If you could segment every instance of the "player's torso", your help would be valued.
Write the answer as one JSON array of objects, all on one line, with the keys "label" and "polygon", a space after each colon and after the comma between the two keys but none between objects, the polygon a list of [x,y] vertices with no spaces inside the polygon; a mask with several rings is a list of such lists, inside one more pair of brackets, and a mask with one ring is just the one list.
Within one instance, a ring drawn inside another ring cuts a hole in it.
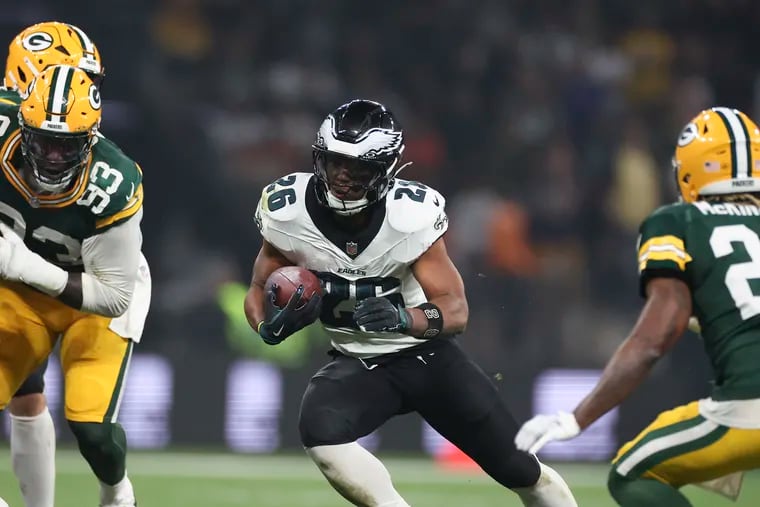
[{"label": "player's torso", "polygon": [[[269,209],[257,214],[257,221],[265,220],[265,238],[296,264],[317,272],[324,285],[323,308],[320,318],[336,348],[347,354],[364,357],[394,352],[423,342],[407,335],[388,333],[366,333],[359,330],[353,320],[353,311],[357,301],[371,296],[386,297],[397,305],[416,306],[426,301],[425,294],[414,276],[411,265],[428,246],[425,241],[397,224],[400,215],[409,211],[398,207],[416,203],[415,199],[437,199],[441,217],[440,230],[445,227],[442,198],[433,190],[422,185],[400,180],[387,196],[386,201],[373,207],[368,225],[355,234],[342,232],[336,227],[330,211],[317,203],[310,174],[298,173],[281,179],[265,189],[261,203]],[[280,220],[270,220],[279,213]],[[415,220],[408,216],[409,223]],[[429,202],[426,207],[436,205]]]},{"label": "player's torso", "polygon": [[94,234],[107,221],[110,210],[119,210],[126,205],[128,200],[140,184],[140,175],[134,163],[126,158],[116,146],[105,138],[98,137],[93,147],[91,161],[78,177],[70,190],[54,196],[43,196],[36,193],[22,176],[23,158],[20,146],[21,137],[17,117],[18,107],[0,100],[0,207],[0,217],[15,229],[30,248],[48,260],[68,269],[76,269],[82,265],[81,254],[82,240]]},{"label": "player's torso", "polygon": [[728,383],[726,397],[760,397],[760,331],[760,207],[742,203],[708,203],[703,201],[684,206],[685,234],[685,248],[691,258],[687,268],[688,279],[692,289],[693,311],[699,320],[706,349],[717,375],[716,382],[718,386]]}]

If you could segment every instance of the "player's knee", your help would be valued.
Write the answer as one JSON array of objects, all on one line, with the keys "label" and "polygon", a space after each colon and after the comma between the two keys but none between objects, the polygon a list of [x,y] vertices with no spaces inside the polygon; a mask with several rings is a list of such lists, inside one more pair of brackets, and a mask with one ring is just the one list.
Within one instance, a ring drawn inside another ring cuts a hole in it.
[{"label": "player's knee", "polygon": [[[43,393],[45,384],[44,381],[44,369],[38,369],[29,375],[14,394],[14,398],[24,397],[30,395],[39,394]],[[42,398],[43,402],[44,398]]]},{"label": "player's knee", "polygon": [[80,450],[84,453],[92,452],[100,454],[109,453],[116,443],[114,435],[115,427],[115,423],[97,423],[68,421],[70,427],[78,443]]},{"label": "player's knee", "polygon": [[487,466],[484,470],[499,483],[510,489],[532,487],[537,483],[541,475],[541,471],[539,463],[532,455],[521,451],[515,450],[507,458],[499,460]]},{"label": "player's knee", "polygon": [[618,472],[615,466],[613,466],[608,474],[607,483],[608,490],[611,496],[619,503],[621,496],[624,492],[627,486],[632,481]]},{"label": "player's knee", "polygon": [[341,444],[357,440],[352,434],[351,426],[348,422],[345,417],[341,417],[339,413],[332,409],[326,408],[310,408],[306,405],[302,408],[299,420],[299,431],[302,443],[304,447],[309,448],[320,446]]},{"label": "player's knee", "polygon": [[40,391],[27,394],[17,394],[10,400],[8,409],[11,414],[18,417],[35,417],[42,413],[47,406],[45,396]]}]

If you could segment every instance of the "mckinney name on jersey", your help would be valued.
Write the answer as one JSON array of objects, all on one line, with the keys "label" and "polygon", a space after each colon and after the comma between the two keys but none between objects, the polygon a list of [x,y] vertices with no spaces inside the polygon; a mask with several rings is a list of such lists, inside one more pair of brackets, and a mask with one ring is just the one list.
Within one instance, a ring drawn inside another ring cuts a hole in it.
[{"label": "mckinney name on jersey", "polygon": [[444,209],[445,200],[437,191],[420,183],[396,179],[386,198],[368,209],[368,225],[354,234],[336,227],[334,213],[317,202],[312,173],[293,173],[264,188],[254,217],[264,239],[295,264],[316,272],[324,286],[323,306],[320,318],[335,348],[346,355],[364,358],[395,352],[426,341],[404,334],[360,331],[352,319],[357,301],[374,296],[387,298],[397,305],[413,307],[428,301],[410,266],[447,230],[448,222]]},{"label": "mckinney name on jersey", "polygon": [[678,203],[662,207],[650,215],[641,225],[638,258],[643,292],[647,280],[653,277],[672,276],[682,279],[689,286],[692,296],[693,312],[700,324],[704,347],[713,367],[715,383],[711,398],[718,401],[760,398],[760,266],[760,208],[748,202],[718,202],[698,201],[693,203]]}]

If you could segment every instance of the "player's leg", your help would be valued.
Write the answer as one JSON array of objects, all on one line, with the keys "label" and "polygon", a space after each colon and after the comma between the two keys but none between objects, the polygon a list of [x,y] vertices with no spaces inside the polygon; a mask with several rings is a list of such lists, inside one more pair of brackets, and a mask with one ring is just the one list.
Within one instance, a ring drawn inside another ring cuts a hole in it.
[{"label": "player's leg", "polygon": [[86,315],[76,321],[63,334],[60,353],[65,382],[65,416],[77,440],[79,450],[101,483],[101,506],[135,506],[134,492],[126,471],[127,442],[123,428],[116,422],[122,393],[132,352],[133,342],[118,335],[109,328],[110,319],[94,315]]},{"label": "player's leg", "polygon": [[[34,297],[28,298],[24,297],[13,287],[0,283],[0,344],[0,409],[4,409],[10,402],[12,395],[18,393],[23,381],[40,365],[44,362],[52,350],[55,340],[55,335],[49,331],[33,304]],[[15,461],[24,453],[25,444],[29,443],[31,438],[25,429],[36,433],[39,429],[35,423],[30,426],[20,424],[12,415],[12,454],[14,461],[14,470],[22,472],[18,476],[26,506],[40,506],[49,507],[53,505],[52,485],[48,488],[45,478],[39,485],[34,471],[27,473],[16,465],[24,465]],[[33,412],[39,405],[20,407]],[[32,386],[32,391],[41,390],[41,386]],[[20,461],[25,461],[21,456]]]},{"label": "player's leg", "polygon": [[355,505],[366,507],[409,507],[394,488],[388,471],[378,459],[357,443],[357,439],[372,432],[402,409],[399,395],[389,384],[384,367],[368,369],[362,361],[339,355],[312,378],[302,400],[299,424],[301,439],[306,451],[332,486],[344,497]]},{"label": "player's leg", "polygon": [[679,488],[687,484],[695,484],[720,478],[739,471],[760,468],[760,430],[747,430],[726,427],[706,419],[699,414],[698,401],[662,413],[632,441],[624,445],[614,459],[608,482],[610,493],[619,505],[626,507],[644,505],[653,506],[688,507],[692,504],[680,493]]},{"label": "player's leg", "polygon": [[14,395],[9,405],[11,427],[10,440],[12,467],[19,483],[26,507],[54,507],[55,476],[55,459],[56,437],[52,418],[47,406],[44,394],[44,375],[47,365],[47,360],[30,375]]},{"label": "player's leg", "polygon": [[495,480],[519,495],[524,505],[540,507],[575,507],[576,503],[569,488],[559,474],[547,466],[540,463],[533,455],[517,450],[514,444],[514,437],[519,427],[493,384],[484,372],[452,341],[442,341],[433,354],[423,355],[418,367],[427,373],[428,382],[424,389],[415,394],[414,406],[424,419],[443,436],[472,458]]}]

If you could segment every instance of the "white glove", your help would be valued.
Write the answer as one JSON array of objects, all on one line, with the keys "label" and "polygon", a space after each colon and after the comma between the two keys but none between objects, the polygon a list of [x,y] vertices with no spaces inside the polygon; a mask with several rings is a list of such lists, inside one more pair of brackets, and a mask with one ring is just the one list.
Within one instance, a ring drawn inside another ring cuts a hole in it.
[{"label": "white glove", "polygon": [[63,291],[68,281],[68,273],[59,267],[47,261],[37,254],[28,249],[23,240],[16,232],[4,223],[0,222],[0,274],[0,278],[8,281],[24,283],[52,296],[57,296]]},{"label": "white glove", "polygon": [[581,430],[573,414],[561,411],[556,414],[550,415],[537,415],[522,425],[515,438],[516,447],[521,450],[535,454],[546,444],[551,441],[571,439],[580,434]]}]

